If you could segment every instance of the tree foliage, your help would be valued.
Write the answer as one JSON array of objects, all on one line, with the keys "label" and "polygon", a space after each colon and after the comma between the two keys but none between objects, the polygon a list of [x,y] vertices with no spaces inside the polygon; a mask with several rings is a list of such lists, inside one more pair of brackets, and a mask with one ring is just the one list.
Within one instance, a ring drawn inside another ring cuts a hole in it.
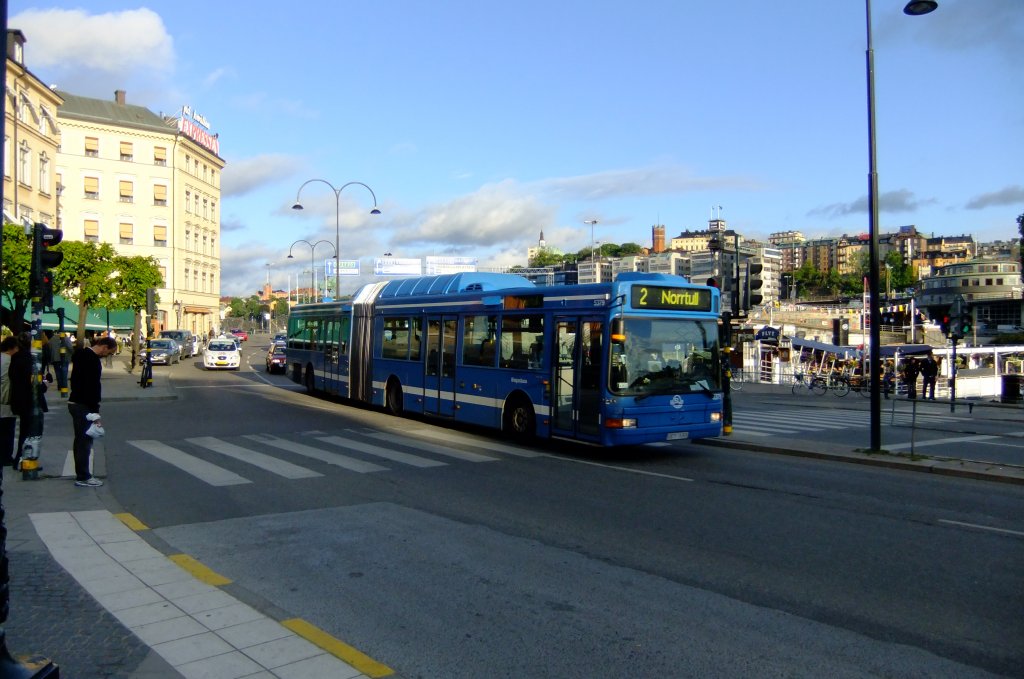
[{"label": "tree foliage", "polygon": [[30,303],[29,294],[29,279],[31,263],[31,238],[25,234],[24,227],[14,224],[3,224],[2,241],[2,288],[5,301],[10,308],[10,313],[4,317],[3,323],[14,332],[20,332]]}]

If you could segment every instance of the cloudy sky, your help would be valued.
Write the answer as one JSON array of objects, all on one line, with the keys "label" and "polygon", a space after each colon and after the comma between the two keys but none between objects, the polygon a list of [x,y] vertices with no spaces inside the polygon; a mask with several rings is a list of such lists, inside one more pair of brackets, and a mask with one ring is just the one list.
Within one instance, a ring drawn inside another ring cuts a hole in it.
[{"label": "cloudy sky", "polygon": [[[302,189],[303,212],[290,210],[300,186],[310,178],[371,186],[383,214],[371,217],[372,195],[355,184],[340,193],[341,259],[359,259],[368,275],[375,256],[463,255],[477,257],[482,267],[522,263],[543,229],[548,244],[569,252],[590,246],[590,218],[598,241],[651,243],[651,225],[663,223],[669,236],[703,228],[714,213],[750,238],[794,228],[810,237],[867,231],[868,149],[864,4],[857,1],[665,0],[625,3],[602,0],[524,0],[518,3],[316,0],[297,2],[150,2],[9,0],[9,25],[26,33],[26,65],[42,80],[79,95],[106,98],[124,88],[130,102],[169,115],[188,105],[209,119],[227,163],[222,182],[222,294],[250,295],[268,279],[281,290],[309,263],[309,247],[297,245],[295,261],[285,258],[294,241],[335,240],[335,193],[317,181]],[[940,0],[939,10],[922,18],[903,15],[904,0],[873,0],[878,162],[882,231],[913,223],[924,233],[1006,240],[1017,236],[1015,217],[1024,211],[1024,73],[1019,57],[1024,38],[1024,3],[1019,0]],[[317,259],[330,256],[331,247],[319,246]]]}]

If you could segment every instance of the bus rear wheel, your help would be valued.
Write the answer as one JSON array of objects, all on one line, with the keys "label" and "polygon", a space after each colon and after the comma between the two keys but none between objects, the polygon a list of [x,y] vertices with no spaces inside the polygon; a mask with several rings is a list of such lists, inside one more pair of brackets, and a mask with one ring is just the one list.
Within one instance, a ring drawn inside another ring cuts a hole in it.
[{"label": "bus rear wheel", "polygon": [[510,402],[506,408],[505,415],[504,429],[518,440],[529,440],[535,436],[535,418],[532,406],[528,399],[520,397]]},{"label": "bus rear wheel", "polygon": [[385,397],[385,408],[391,415],[400,416],[404,413],[404,407],[403,394],[401,386],[397,379],[392,379],[387,382]]}]

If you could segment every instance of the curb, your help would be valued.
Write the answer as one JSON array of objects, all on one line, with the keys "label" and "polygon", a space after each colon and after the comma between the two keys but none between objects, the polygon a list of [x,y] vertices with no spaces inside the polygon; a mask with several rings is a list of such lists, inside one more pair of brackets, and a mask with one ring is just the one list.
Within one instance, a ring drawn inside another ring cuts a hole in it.
[{"label": "curb", "polygon": [[[924,458],[919,461],[906,458],[896,453],[883,452],[874,454],[855,452],[846,453],[813,451],[777,447],[737,440],[702,439],[694,442],[709,446],[823,460],[882,467],[907,471],[924,472],[947,476],[1014,484],[1024,485],[1024,468],[1008,465],[1002,465],[944,458]],[[988,470],[999,470],[997,473]]]}]

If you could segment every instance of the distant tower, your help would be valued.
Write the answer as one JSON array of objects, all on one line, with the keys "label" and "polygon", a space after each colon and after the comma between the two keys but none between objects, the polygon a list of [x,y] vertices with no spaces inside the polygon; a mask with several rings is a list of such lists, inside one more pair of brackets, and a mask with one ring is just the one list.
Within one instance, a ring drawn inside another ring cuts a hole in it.
[{"label": "distant tower", "polygon": [[718,232],[720,233],[726,231],[726,221],[720,217],[723,209],[722,206],[717,206],[717,214],[716,216],[715,206],[712,206],[712,217],[709,221],[709,232]]},{"label": "distant tower", "polygon": [[543,230],[541,230],[540,233],[538,243],[538,248],[545,248],[546,246]]},{"label": "distant tower", "polygon": [[660,253],[665,251],[665,225],[654,225],[652,228],[652,250],[655,254]]}]

